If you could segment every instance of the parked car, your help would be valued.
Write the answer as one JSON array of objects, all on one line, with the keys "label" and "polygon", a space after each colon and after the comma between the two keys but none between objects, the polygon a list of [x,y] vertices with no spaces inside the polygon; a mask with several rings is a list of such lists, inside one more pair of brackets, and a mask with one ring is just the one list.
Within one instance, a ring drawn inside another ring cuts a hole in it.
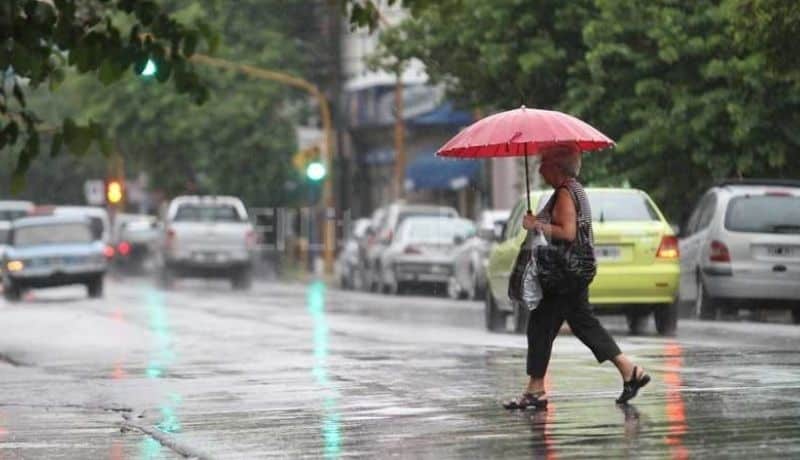
[{"label": "parked car", "polygon": [[770,180],[746,180],[725,182],[711,188],[699,200],[681,234],[680,244],[682,271],[682,299],[693,301],[698,316],[705,319],[716,318],[723,310],[791,308],[795,323],[800,323],[800,181]]},{"label": "parked car", "polygon": [[1,270],[4,296],[8,301],[18,301],[25,290],[33,288],[42,288],[76,284],[85,284],[91,298],[101,297],[103,293],[103,282],[106,266],[105,245],[94,236],[89,219],[81,216],[45,216],[20,218],[12,222],[7,240],[8,244],[3,254]]},{"label": "parked car", "polygon": [[478,229],[478,235],[487,240],[494,241],[498,240],[502,235],[502,231],[511,213],[511,210],[490,209],[482,211],[477,221]]},{"label": "parked car", "polygon": [[352,226],[352,230],[349,235],[346,235],[344,246],[340,252],[335,265],[336,276],[339,281],[340,285],[343,289],[356,289],[360,288],[361,279],[358,270],[360,241],[366,237],[367,230],[371,221],[369,218],[360,218],[355,221]]},{"label": "parked car", "polygon": [[11,225],[11,221],[0,221],[0,260],[1,260],[8,244],[8,239],[10,231]]},{"label": "parked car", "polygon": [[398,228],[408,217],[444,217],[455,218],[459,216],[457,211],[453,207],[421,204],[407,204],[402,201],[388,206],[382,214],[380,221],[373,229],[375,237],[366,254],[364,266],[367,289],[374,291],[380,287],[380,274],[383,268],[381,262],[383,253],[391,243]]},{"label": "parked car", "polygon": [[486,266],[489,254],[494,244],[495,238],[488,239],[480,236],[480,230],[473,225],[473,230],[466,233],[463,239],[458,239],[457,244],[452,250],[453,266],[453,276],[448,284],[448,295],[452,298],[474,300],[483,299],[487,288],[486,271]]},{"label": "parked car", "polygon": [[2,200],[0,203],[0,221],[10,221],[22,217],[28,216],[33,211],[35,207],[33,203],[28,201],[8,200]]},{"label": "parked car", "polygon": [[363,290],[369,290],[372,277],[369,271],[368,260],[374,246],[378,244],[378,238],[376,229],[378,228],[387,210],[387,207],[382,207],[374,210],[369,220],[369,224],[366,226],[364,237],[358,240],[358,262],[354,276],[359,280],[355,283]]},{"label": "parked car", "polygon": [[252,282],[252,267],[257,244],[255,229],[249,220],[246,209],[240,199],[230,196],[180,196],[171,201],[167,209],[164,227],[160,245],[159,280],[164,287],[170,287],[175,277],[220,277],[229,279],[235,289],[248,289]]},{"label": "parked car", "polygon": [[378,279],[380,292],[399,293],[406,287],[417,284],[432,283],[444,286],[451,282],[453,275],[453,250],[464,241],[466,237],[475,233],[475,226],[470,220],[454,217],[415,216],[406,218],[398,227],[390,242],[380,256]]},{"label": "parked car", "polygon": [[113,241],[116,252],[114,260],[114,265],[121,269],[136,272],[141,271],[152,257],[161,232],[156,217],[144,214],[116,214],[114,221]]},{"label": "parked car", "polygon": [[[680,273],[678,242],[673,230],[656,205],[644,191],[634,189],[587,188],[586,192],[591,205],[598,271],[589,291],[591,303],[597,313],[625,313],[630,332],[634,334],[641,333],[651,312],[654,313],[656,329],[662,335],[673,334],[677,326],[677,296]],[[501,242],[491,252],[487,271],[490,288],[486,295],[485,314],[487,329],[494,330],[506,328],[506,316],[512,315],[515,330],[521,332],[526,327],[528,310],[512,304],[507,297],[508,279],[516,256],[526,234],[521,225],[526,206],[523,196],[513,209]],[[529,198],[533,209],[542,209],[553,191],[533,191]]]}]

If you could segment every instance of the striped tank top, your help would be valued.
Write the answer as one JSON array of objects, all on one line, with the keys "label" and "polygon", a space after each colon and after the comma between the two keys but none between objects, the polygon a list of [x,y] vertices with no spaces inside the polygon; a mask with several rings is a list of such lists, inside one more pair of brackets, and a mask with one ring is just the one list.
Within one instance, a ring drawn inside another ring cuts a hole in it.
[{"label": "striped tank top", "polygon": [[544,208],[537,214],[537,220],[550,224],[552,218],[551,214],[554,207],[558,189],[565,188],[570,192],[576,204],[577,220],[576,237],[577,243],[587,244],[593,247],[594,243],[594,238],[592,224],[592,216],[590,203],[583,187],[576,179],[570,178],[554,191]]}]

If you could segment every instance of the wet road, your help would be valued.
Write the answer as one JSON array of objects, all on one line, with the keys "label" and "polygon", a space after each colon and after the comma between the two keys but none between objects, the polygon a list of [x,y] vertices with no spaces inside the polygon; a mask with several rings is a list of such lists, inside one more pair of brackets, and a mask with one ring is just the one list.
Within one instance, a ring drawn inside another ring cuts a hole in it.
[{"label": "wet road", "polygon": [[323,284],[257,284],[250,293],[231,292],[225,283],[186,281],[170,292],[159,291],[143,279],[109,282],[105,300],[87,300],[79,287],[38,292],[20,304],[0,303],[0,459],[165,459],[191,457],[224,459],[377,457],[424,458],[661,458],[800,457],[800,327],[774,324],[681,322],[676,338],[628,337],[622,317],[603,317],[624,350],[653,375],[653,383],[627,408],[613,403],[621,388],[612,365],[598,366],[576,338],[563,334],[556,342],[549,380],[551,403],[547,412],[507,413],[499,402],[518,394],[524,381],[525,337],[483,331],[481,303],[417,296],[392,297],[327,289]]}]

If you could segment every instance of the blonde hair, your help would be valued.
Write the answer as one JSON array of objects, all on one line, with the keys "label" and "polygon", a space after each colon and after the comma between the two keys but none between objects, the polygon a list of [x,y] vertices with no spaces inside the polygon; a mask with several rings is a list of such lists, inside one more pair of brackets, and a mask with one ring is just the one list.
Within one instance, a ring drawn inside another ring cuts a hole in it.
[{"label": "blonde hair", "polygon": [[546,150],[542,157],[542,162],[551,163],[555,164],[564,175],[574,178],[578,176],[581,168],[581,153],[574,146],[568,145],[556,145]]}]

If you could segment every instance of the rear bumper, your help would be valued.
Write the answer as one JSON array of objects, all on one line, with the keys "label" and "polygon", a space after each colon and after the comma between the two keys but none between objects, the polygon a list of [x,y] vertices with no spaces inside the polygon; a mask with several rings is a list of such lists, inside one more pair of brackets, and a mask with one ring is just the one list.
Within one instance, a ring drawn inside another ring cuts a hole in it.
[{"label": "rear bumper", "polygon": [[453,263],[440,261],[424,262],[414,262],[395,262],[392,266],[392,273],[395,282],[419,282],[442,283],[447,282],[453,275]]},{"label": "rear bumper", "polygon": [[673,302],[678,294],[680,278],[680,267],[677,263],[658,263],[646,266],[626,267],[602,266],[598,267],[598,273],[590,287],[590,302],[600,310],[626,304],[669,304]]},{"label": "rear bumper", "polygon": [[800,301],[800,280],[778,275],[771,279],[761,279],[738,275],[726,276],[711,276],[704,274],[703,278],[708,294],[713,298],[747,301],[772,300]]},{"label": "rear bumper", "polygon": [[75,284],[85,284],[93,281],[100,277],[104,277],[105,271],[93,271],[91,272],[67,273],[60,272],[44,275],[14,276],[8,276],[8,280],[15,286],[22,288],[35,288],[54,287]]}]

